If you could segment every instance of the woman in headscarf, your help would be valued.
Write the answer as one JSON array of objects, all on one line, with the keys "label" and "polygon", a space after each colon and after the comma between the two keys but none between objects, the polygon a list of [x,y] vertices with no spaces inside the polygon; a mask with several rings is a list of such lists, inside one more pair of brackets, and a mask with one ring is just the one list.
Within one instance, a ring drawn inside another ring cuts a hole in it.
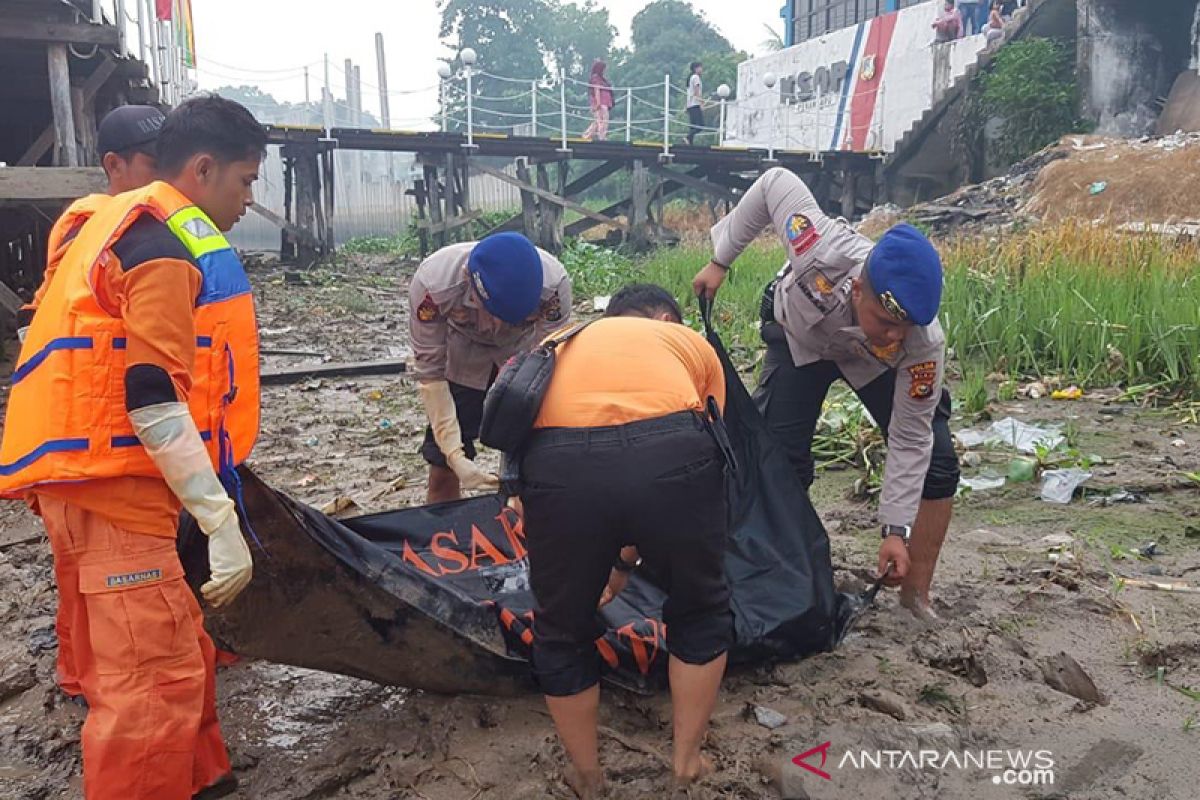
[{"label": "woman in headscarf", "polygon": [[610,111],[614,104],[612,87],[605,76],[606,62],[598,58],[593,62],[588,84],[589,103],[593,114],[593,122],[583,134],[583,138],[591,140],[603,140],[607,138],[610,115]]}]

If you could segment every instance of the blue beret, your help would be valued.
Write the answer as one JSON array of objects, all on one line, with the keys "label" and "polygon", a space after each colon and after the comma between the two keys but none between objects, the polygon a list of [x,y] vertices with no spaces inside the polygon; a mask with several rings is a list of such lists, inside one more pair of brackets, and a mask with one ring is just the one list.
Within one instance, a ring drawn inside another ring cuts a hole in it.
[{"label": "blue beret", "polygon": [[943,285],[943,272],[940,257],[931,242],[916,228],[906,223],[901,223],[888,230],[880,239],[867,258],[866,270],[870,285],[884,307],[892,316],[922,326],[930,324],[936,317],[939,308]]},{"label": "blue beret", "polygon": [[475,289],[488,313],[514,326],[523,323],[540,305],[543,283],[543,269],[540,255],[532,243],[520,233],[504,232],[485,237],[474,246],[468,259],[468,269]]}]

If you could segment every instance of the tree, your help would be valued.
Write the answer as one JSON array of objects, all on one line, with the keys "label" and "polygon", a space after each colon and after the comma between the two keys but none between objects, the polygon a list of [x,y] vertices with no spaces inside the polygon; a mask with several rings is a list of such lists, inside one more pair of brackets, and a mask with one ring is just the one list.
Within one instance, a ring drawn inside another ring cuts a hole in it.
[{"label": "tree", "polygon": [[[663,75],[669,75],[677,90],[672,93],[672,107],[681,110],[677,125],[681,125],[684,96],[679,90],[686,85],[689,74],[689,64],[693,61],[703,61],[705,93],[711,98],[721,83],[736,87],[737,64],[748,57],[738,50],[700,13],[684,0],[654,0],[634,16],[631,29],[631,47],[617,55],[615,73],[623,85],[656,87],[638,92],[638,97],[661,108]],[[715,113],[709,110],[709,126],[715,125]]]},{"label": "tree", "polygon": [[984,126],[979,122],[994,118],[1003,121],[998,136],[988,143],[988,154],[994,163],[1007,165],[1019,161],[1071,132],[1080,130],[1083,125],[1076,113],[1078,90],[1071,48],[1060,42],[1042,37],[1007,44],[997,55],[990,69],[978,77],[974,86],[977,105],[974,122],[981,133]]},{"label": "tree", "polygon": [[[479,58],[474,85],[474,119],[478,128],[508,130],[528,120],[531,109],[530,80],[548,84],[561,68],[575,81],[585,81],[593,58],[607,56],[615,34],[606,10],[598,7],[594,0],[586,0],[581,4],[559,0],[439,0],[442,16],[440,36],[453,53],[452,60],[457,67],[458,53],[467,46],[475,50]],[[557,128],[548,118],[558,113],[558,94],[542,87],[538,115],[548,127]],[[452,96],[448,105],[455,120],[451,128],[462,128],[465,116],[462,93]],[[586,108],[586,87],[573,83],[567,105]]]}]

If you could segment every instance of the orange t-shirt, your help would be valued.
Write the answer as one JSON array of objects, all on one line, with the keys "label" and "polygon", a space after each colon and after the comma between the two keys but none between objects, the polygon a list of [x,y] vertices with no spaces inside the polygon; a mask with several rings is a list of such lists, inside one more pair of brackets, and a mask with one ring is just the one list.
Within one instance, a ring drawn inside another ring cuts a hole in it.
[{"label": "orange t-shirt", "polygon": [[[127,340],[126,359],[127,368],[140,365],[159,367],[169,378],[175,397],[126,398],[136,406],[169,401],[187,402],[191,387],[196,341],[193,308],[201,287],[201,273],[180,242],[163,223],[144,215],[121,236],[112,248],[115,257],[97,271],[96,297],[107,312],[124,319]],[[47,495],[93,512],[130,531],[174,538],[181,505],[163,479],[131,476],[36,486],[33,493]]]},{"label": "orange t-shirt", "polygon": [[534,427],[603,427],[659,417],[686,410],[702,411],[709,396],[714,397],[723,410],[725,399],[724,373],[715,351],[701,335],[683,325],[636,317],[601,318],[561,346],[557,353],[555,371]]}]

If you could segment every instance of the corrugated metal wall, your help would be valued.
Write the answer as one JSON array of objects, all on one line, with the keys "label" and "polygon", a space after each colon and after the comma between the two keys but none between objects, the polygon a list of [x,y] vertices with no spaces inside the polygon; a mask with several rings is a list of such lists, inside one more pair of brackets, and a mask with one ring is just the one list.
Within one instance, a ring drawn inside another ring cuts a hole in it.
[{"label": "corrugated metal wall", "polygon": [[[334,233],[337,246],[357,237],[396,235],[406,230],[410,219],[416,212],[415,199],[404,193],[412,186],[409,172],[412,156],[395,155],[392,168],[393,180],[388,179],[388,167],[385,154],[337,152],[335,156],[335,200]],[[476,176],[471,179],[471,200],[473,207],[484,211],[511,210],[515,213],[520,209],[520,193],[515,187],[489,176]],[[227,237],[234,246],[242,250],[279,251],[280,230],[257,214],[249,212]],[[271,148],[264,163],[254,190],[257,201],[278,214],[283,215],[283,169],[278,150]],[[378,179],[353,182],[354,161],[359,154],[368,162],[363,171],[367,176],[378,175]]]}]

